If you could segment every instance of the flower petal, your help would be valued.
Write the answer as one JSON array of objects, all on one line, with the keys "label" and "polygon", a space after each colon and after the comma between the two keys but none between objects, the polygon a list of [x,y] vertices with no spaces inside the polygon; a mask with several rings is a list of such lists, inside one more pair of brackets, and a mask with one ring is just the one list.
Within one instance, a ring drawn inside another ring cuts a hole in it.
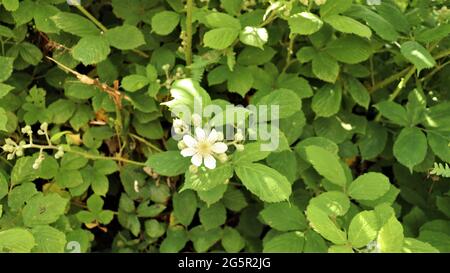
[{"label": "flower petal", "polygon": [[224,153],[227,151],[228,147],[225,143],[221,142],[216,142],[218,143],[214,143],[212,147],[212,151],[215,153],[219,154]]},{"label": "flower petal", "polygon": [[218,136],[219,136],[216,130],[214,129],[213,128],[208,136],[207,140],[209,141],[207,142],[213,143],[217,141],[218,140]]},{"label": "flower petal", "polygon": [[214,169],[216,166],[216,160],[213,156],[209,155],[206,155],[204,158],[204,163],[206,167],[210,169]]},{"label": "flower petal", "polygon": [[195,127],[195,132],[196,138],[198,141],[205,140],[206,138],[206,133],[202,128],[198,127],[196,129]]},{"label": "flower petal", "polygon": [[184,135],[183,137],[183,141],[187,146],[191,148],[195,148],[197,145],[197,140],[195,140],[192,136],[188,135]]},{"label": "flower petal", "polygon": [[191,159],[192,164],[193,164],[198,167],[200,167],[202,163],[203,158],[202,157],[201,155],[197,153],[197,154],[194,155]]},{"label": "flower petal", "polygon": [[181,149],[181,154],[183,157],[187,157],[192,156],[195,154],[196,154],[196,150],[192,148],[186,148],[182,150]]}]

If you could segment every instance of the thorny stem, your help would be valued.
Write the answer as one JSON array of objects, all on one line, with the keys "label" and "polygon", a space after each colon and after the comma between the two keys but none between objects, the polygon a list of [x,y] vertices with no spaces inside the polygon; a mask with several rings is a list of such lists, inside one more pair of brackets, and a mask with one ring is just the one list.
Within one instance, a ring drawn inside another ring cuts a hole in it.
[{"label": "thorny stem", "polygon": [[285,65],[282,70],[282,73],[286,72],[290,65],[293,63],[291,59],[293,54],[293,49],[295,41],[296,35],[297,34],[293,34],[291,38],[290,36],[289,43],[287,50],[286,62]]},{"label": "thorny stem", "polygon": [[[410,66],[395,74],[376,84],[372,86],[372,87],[369,91],[369,93],[372,93],[388,85],[406,75],[414,66]],[[433,58],[436,60],[443,58],[444,58],[450,55],[450,49],[448,49],[436,54]]]},{"label": "thorny stem", "polygon": [[[127,163],[139,166],[146,166],[144,162],[139,162],[124,158],[116,156],[112,157],[106,156],[96,155],[86,152],[76,151],[69,148],[64,148],[64,152],[76,154],[92,160],[112,160],[120,162]],[[26,149],[32,148],[42,150],[40,151],[47,150],[58,150],[58,147],[53,145],[42,145],[29,143],[24,145],[23,148]]]},{"label": "thorny stem", "polygon": [[185,51],[186,65],[189,67],[192,63],[192,38],[193,34],[192,23],[193,4],[193,0],[187,0],[186,13],[186,32],[187,38]]},{"label": "thorny stem", "polygon": [[[99,21],[91,14],[81,5],[73,5],[90,20],[100,29],[104,32],[108,31],[108,28],[105,26]],[[134,49],[132,49],[132,51],[141,56],[147,58],[151,57],[150,56],[144,52],[140,50]]]},{"label": "thorny stem", "polygon": [[135,139],[143,143],[149,147],[155,150],[155,151],[162,152],[164,151],[155,145],[151,143],[145,139],[135,134],[131,133],[129,133],[130,136]]}]

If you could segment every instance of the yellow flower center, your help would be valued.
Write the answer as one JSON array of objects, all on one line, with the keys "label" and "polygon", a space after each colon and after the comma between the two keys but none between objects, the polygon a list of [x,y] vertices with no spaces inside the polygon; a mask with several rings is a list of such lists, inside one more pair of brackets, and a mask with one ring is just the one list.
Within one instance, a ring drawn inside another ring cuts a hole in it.
[{"label": "yellow flower center", "polygon": [[212,151],[211,150],[212,144],[207,141],[200,141],[197,146],[197,150],[200,155],[205,156],[211,154]]}]

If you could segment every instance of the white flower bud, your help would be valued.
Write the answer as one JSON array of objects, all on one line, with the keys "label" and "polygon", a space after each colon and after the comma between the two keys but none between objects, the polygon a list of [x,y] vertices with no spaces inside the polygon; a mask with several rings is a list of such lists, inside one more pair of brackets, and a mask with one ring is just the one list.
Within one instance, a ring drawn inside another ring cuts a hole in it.
[{"label": "white flower bud", "polygon": [[192,123],[194,126],[195,127],[201,127],[202,123],[202,119],[200,115],[195,113],[195,114],[192,115]]},{"label": "white flower bud", "polygon": [[190,165],[189,170],[191,173],[197,173],[198,171],[198,167],[194,165]]},{"label": "white flower bud", "polygon": [[7,160],[13,160],[14,158],[14,153],[11,153],[7,155]]},{"label": "white flower bud", "polygon": [[23,134],[32,135],[33,132],[31,126],[27,125],[21,129],[21,131]]},{"label": "white flower bud", "polygon": [[218,158],[221,163],[225,163],[228,159],[228,158],[227,154],[223,153],[224,154],[220,154],[219,153]]},{"label": "white flower bud", "polygon": [[170,64],[164,64],[162,67],[162,68],[164,71],[168,71],[170,68]]},{"label": "white flower bud", "polygon": [[237,131],[234,137],[234,140],[238,142],[242,141],[244,140],[244,136],[241,129],[237,129]]},{"label": "white flower bud", "polygon": [[48,124],[49,123],[45,122],[41,124],[40,129],[43,131],[47,131],[48,129]]},{"label": "white flower bud", "polygon": [[242,144],[235,144],[236,150],[239,151],[243,151],[244,149],[244,145]]},{"label": "white flower bud", "polygon": [[19,157],[23,156],[24,154],[23,149],[20,148],[16,150],[16,156]]},{"label": "white flower bud", "polygon": [[181,150],[187,147],[187,146],[182,140],[180,141],[179,141],[177,145],[180,150]]}]

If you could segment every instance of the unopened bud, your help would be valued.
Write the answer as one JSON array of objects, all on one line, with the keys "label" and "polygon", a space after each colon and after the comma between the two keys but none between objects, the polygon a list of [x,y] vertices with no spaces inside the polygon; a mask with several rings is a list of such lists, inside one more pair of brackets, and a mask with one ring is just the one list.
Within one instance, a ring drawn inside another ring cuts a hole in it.
[{"label": "unopened bud", "polygon": [[228,159],[228,158],[227,154],[223,153],[224,154],[220,154],[219,153],[218,158],[221,163],[225,163]]},{"label": "unopened bud", "polygon": [[202,121],[202,119],[200,115],[195,113],[195,114],[192,115],[192,123],[194,126],[195,127],[201,127]]},{"label": "unopened bud", "polygon": [[180,150],[182,150],[186,148],[187,147],[185,143],[183,141],[179,141],[177,145]]},{"label": "unopened bud", "polygon": [[239,151],[243,151],[244,149],[244,145],[242,144],[235,144],[236,150]]},{"label": "unopened bud", "polygon": [[191,173],[197,173],[198,171],[198,167],[194,165],[190,165],[189,170]]}]

